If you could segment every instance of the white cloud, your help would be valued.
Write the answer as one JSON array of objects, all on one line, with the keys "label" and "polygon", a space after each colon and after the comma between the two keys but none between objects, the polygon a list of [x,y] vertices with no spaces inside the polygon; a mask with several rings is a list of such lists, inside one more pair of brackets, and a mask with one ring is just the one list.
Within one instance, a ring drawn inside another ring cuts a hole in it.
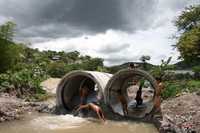
[{"label": "white cloud", "polygon": [[13,18],[10,17],[0,16],[0,25],[1,25],[8,21],[13,21]]},{"label": "white cloud", "polygon": [[151,55],[151,63],[156,64],[160,63],[161,59],[165,59],[172,55],[173,59],[172,63],[177,62],[177,58],[179,54],[171,45],[175,44],[175,40],[171,40],[172,35],[176,33],[176,28],[173,23],[173,22],[177,16],[184,8],[186,6],[193,3],[200,3],[200,0],[191,0],[189,3],[188,0],[184,0],[181,2],[170,0],[168,1],[160,0],[157,5],[155,14],[151,15],[155,18],[152,21],[150,28],[141,30],[138,30],[132,33],[130,33],[109,29],[105,33],[101,33],[93,35],[83,35],[79,37],[71,38],[60,38],[41,43],[37,43],[33,44],[33,48],[38,48],[42,50],[48,50],[46,49],[61,51],[72,51],[76,50],[81,52],[81,54],[88,55],[95,57],[100,57],[105,59],[105,65],[114,65],[123,63],[129,61],[138,61],[142,55]]},{"label": "white cloud", "polygon": [[47,50],[47,49],[59,51],[71,51],[75,50],[79,51],[84,55],[90,55],[94,57],[100,57],[105,59],[105,65],[113,65],[118,64],[129,61],[137,61],[141,55],[150,55],[152,58],[151,62],[155,64],[159,64],[160,60],[168,56],[174,56],[176,58],[179,53],[172,51],[172,47],[170,46],[173,42],[169,37],[174,32],[174,28],[166,25],[167,26],[156,28],[151,29],[144,31],[137,31],[136,33],[130,34],[123,32],[119,31],[109,30],[103,34],[98,34],[91,36],[83,36],[75,38],[61,38],[42,43],[37,43],[32,46],[35,48],[39,48],[42,50]]}]

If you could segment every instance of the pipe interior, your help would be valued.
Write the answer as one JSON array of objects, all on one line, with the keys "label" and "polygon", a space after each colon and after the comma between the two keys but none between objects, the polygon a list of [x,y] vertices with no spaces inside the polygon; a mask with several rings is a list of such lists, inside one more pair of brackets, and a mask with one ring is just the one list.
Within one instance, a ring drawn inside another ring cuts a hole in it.
[{"label": "pipe interior", "polygon": [[89,95],[87,97],[87,103],[91,102],[92,100],[96,100],[97,96],[100,93],[99,88],[95,82],[90,78],[86,76],[78,75],[79,76],[75,76],[68,79],[67,80],[63,88],[62,96],[63,102],[63,103],[65,107],[68,111],[72,111],[74,108],[75,107],[80,104],[80,96],[79,91],[83,84],[87,84],[89,87]]},{"label": "pipe interior", "polygon": [[[110,102],[109,100],[110,105],[115,113],[122,115],[124,115],[121,103],[118,98],[117,90],[121,90],[123,95],[126,99],[128,106],[128,116],[136,118],[134,117],[140,118],[145,116],[145,114],[150,113],[153,107],[153,101],[155,93],[154,89],[151,83],[148,79],[146,79],[141,75],[135,75],[128,73],[124,74],[123,74],[113,81],[113,82],[110,89]],[[136,108],[136,101],[135,99],[137,91],[139,87],[138,83],[142,80],[144,80],[144,85],[142,88],[142,94],[143,104],[140,106]],[[131,94],[130,92],[131,89]]]}]

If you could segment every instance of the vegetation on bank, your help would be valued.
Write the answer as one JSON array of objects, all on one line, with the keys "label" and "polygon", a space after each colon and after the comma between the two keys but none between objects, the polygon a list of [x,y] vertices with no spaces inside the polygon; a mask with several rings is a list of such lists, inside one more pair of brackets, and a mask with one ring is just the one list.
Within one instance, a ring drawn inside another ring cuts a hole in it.
[{"label": "vegetation on bank", "polygon": [[200,91],[200,80],[174,80],[172,81],[164,81],[165,87],[165,89],[162,94],[162,98],[165,99],[178,96],[182,93],[184,92],[188,93],[197,92],[195,91]]},{"label": "vegetation on bank", "polygon": [[[194,74],[192,77],[190,73],[183,74],[179,74],[177,77],[173,75],[169,76],[165,80],[166,87],[164,93],[163,91],[162,97],[165,99],[171,97],[177,96],[182,92],[189,92],[200,91],[200,5],[195,5],[197,6],[191,6],[186,8],[178,18],[176,19],[175,24],[177,26],[179,35],[177,38],[177,43],[175,46],[178,50],[180,53],[180,58],[184,60],[185,63],[178,64],[181,65],[187,64],[186,66],[193,70]],[[174,77],[172,78],[169,77]]]},{"label": "vegetation on bank", "polygon": [[23,98],[29,101],[35,101],[42,100],[48,97],[45,91],[41,88],[40,83],[44,80],[50,77],[61,77],[67,73],[73,70],[87,70],[96,71],[94,70],[102,71],[106,71],[103,65],[103,59],[99,58],[93,58],[89,56],[81,56],[79,52],[75,51],[66,53],[62,51],[61,52],[51,51],[39,51],[38,49],[34,49],[30,48],[23,44],[19,44],[13,41],[13,39],[15,28],[15,24],[11,22],[8,22],[0,26],[0,92],[7,92],[11,94],[15,95],[20,98]]}]

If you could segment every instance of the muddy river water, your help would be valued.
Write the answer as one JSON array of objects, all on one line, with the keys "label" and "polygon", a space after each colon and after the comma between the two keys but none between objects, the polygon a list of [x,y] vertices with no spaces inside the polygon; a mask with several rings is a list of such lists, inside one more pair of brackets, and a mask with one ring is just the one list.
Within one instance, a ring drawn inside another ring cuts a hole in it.
[{"label": "muddy river water", "polygon": [[0,123],[0,133],[158,133],[157,129],[151,124],[136,122],[129,122],[131,121],[121,122],[111,121],[107,120],[105,123],[101,123],[97,120],[92,118],[84,119],[86,118],[75,117],[71,115],[62,115],[58,116],[46,114],[40,114],[30,113],[25,116],[23,120],[19,120],[10,122]]}]

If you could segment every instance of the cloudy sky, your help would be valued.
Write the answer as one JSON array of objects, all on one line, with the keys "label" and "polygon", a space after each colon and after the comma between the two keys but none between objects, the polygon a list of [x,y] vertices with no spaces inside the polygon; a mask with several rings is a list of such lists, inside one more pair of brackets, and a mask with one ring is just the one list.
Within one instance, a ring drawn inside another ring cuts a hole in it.
[{"label": "cloudy sky", "polygon": [[0,0],[0,25],[9,20],[14,21],[17,25],[17,29],[16,40],[25,42],[26,43],[30,42],[34,48],[38,48],[41,50],[47,50],[66,51],[66,52],[75,50],[79,51],[84,55],[86,54],[95,57],[100,57],[105,59],[105,65],[112,65],[119,64],[130,61],[138,61],[141,55],[151,55],[151,63],[155,64],[159,64],[161,59],[165,59],[172,55],[174,63],[179,55],[179,54],[171,45],[175,44],[176,40],[171,39],[176,32],[176,28],[173,23],[176,18],[186,6],[191,5],[200,4],[200,0]]}]

